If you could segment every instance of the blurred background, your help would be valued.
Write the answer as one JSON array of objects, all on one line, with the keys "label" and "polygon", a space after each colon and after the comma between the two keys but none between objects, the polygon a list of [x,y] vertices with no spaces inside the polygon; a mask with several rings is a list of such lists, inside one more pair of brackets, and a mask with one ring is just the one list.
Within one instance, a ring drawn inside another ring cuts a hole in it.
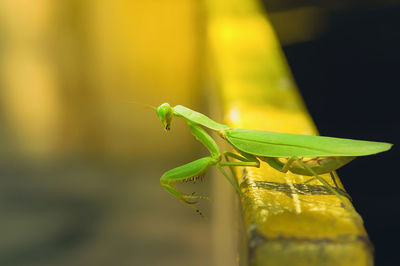
[{"label": "blurred background", "polygon": [[[205,113],[209,110],[205,73],[205,2],[192,0],[108,1],[0,0],[0,265],[210,265],[213,254],[212,210],[209,203],[202,203],[201,208],[211,222],[206,222],[163,190],[158,183],[163,172],[205,154],[205,150],[195,141],[182,121],[174,120],[173,130],[167,134],[163,131],[153,110],[133,103],[139,102],[156,106],[164,102],[184,105]],[[400,56],[400,1],[265,1],[260,3],[268,10],[296,80],[309,110],[322,135],[399,143],[398,99],[396,94]],[[397,146],[390,152],[357,160],[339,172],[365,222],[366,228],[375,246],[377,265],[395,265],[396,246],[392,245],[400,235],[397,224],[400,214],[399,177],[394,170],[399,158]],[[211,194],[210,179],[198,186],[184,185],[184,191]],[[354,179],[363,175],[376,177],[380,181]]]}]

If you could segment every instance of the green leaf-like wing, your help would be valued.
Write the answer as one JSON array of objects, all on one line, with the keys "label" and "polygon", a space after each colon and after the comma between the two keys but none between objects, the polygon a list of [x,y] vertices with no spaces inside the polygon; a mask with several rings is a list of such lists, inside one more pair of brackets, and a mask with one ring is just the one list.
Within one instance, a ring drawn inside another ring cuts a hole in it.
[{"label": "green leaf-like wing", "polygon": [[226,139],[235,147],[245,152],[256,155],[270,157],[285,157],[298,156],[302,157],[333,156],[364,156],[379,153],[390,149],[392,145],[390,143],[366,141],[338,138],[320,136],[291,134],[265,131],[238,129],[232,129],[225,132]]}]

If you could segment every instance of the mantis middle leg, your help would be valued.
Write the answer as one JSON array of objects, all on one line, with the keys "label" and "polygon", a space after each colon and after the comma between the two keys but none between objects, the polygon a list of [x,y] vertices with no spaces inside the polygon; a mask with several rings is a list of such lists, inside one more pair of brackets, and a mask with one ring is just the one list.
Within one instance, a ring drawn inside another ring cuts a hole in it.
[{"label": "mantis middle leg", "polygon": [[[222,167],[225,166],[229,166],[232,174],[232,176],[234,176],[234,172],[232,168],[232,167],[236,166],[251,167],[259,167],[260,163],[258,159],[254,156],[240,151],[237,151],[242,155],[235,154],[231,152],[224,152],[224,155],[226,162],[221,162],[216,165],[218,169],[235,189],[238,193],[241,196],[245,199],[247,204],[249,203],[248,199],[240,189],[240,188],[236,182],[231,178],[228,175]],[[229,157],[239,160],[239,162],[233,162],[229,160]]]}]

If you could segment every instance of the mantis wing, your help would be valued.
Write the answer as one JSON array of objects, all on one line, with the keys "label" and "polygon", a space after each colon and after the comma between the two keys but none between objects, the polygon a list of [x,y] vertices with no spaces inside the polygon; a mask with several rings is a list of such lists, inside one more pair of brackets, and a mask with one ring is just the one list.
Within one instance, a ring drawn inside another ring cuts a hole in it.
[{"label": "mantis wing", "polygon": [[199,124],[205,127],[209,128],[213,130],[226,130],[230,129],[230,127],[226,125],[218,123],[214,121],[208,117],[198,112],[192,110],[188,108],[181,105],[178,105],[174,107],[174,109],[175,115],[184,117],[186,119],[197,124]]},{"label": "mantis wing", "polygon": [[294,156],[309,157],[347,156],[364,156],[382,152],[390,149],[392,145],[390,143],[366,141],[338,138],[309,135],[304,135],[281,133],[265,131],[238,129],[232,129],[225,132],[226,139],[235,147],[242,151],[259,156],[274,157],[289,157]]}]

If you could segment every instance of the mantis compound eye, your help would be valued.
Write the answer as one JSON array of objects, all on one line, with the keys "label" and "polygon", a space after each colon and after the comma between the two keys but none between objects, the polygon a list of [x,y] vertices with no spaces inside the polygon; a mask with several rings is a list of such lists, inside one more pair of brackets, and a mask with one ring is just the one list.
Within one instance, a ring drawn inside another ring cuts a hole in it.
[{"label": "mantis compound eye", "polygon": [[160,118],[162,126],[163,126],[166,131],[169,131],[173,115],[173,109],[168,103],[164,103],[158,107],[156,111],[159,118]]}]

